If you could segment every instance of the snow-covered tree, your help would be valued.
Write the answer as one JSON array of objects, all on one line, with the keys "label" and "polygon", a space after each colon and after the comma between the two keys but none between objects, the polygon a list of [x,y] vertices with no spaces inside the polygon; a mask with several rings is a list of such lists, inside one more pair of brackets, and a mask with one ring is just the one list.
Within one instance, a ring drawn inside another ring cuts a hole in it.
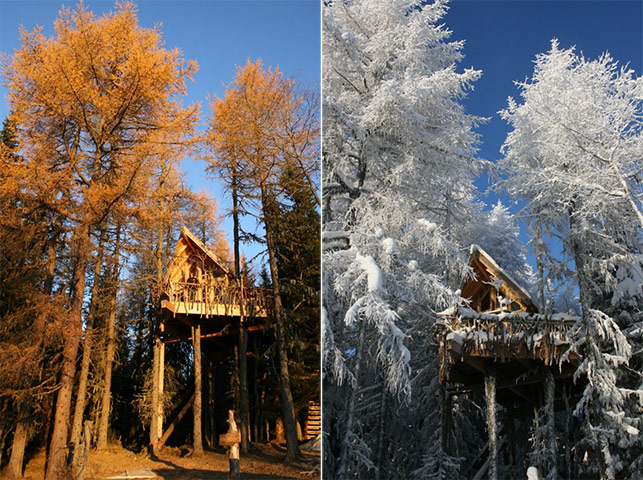
[{"label": "snow-covered tree", "polygon": [[535,285],[534,273],[526,258],[525,249],[519,238],[520,230],[516,219],[502,202],[498,201],[489,211],[481,211],[476,217],[479,222],[472,224],[469,228],[472,243],[476,243],[486,251],[498,264],[506,272],[524,288],[530,293]]},{"label": "snow-covered tree", "polygon": [[[502,184],[510,194],[529,200],[524,213],[540,224],[544,233],[559,238],[568,257],[560,261],[564,268],[570,258],[574,263],[582,316],[574,348],[582,355],[575,378],[584,377],[589,381],[575,412],[582,419],[584,435],[576,448],[581,457],[586,451],[588,460],[581,466],[587,474],[598,471],[603,479],[631,475],[641,463],[641,388],[623,388],[621,382],[626,375],[633,375],[640,383],[641,373],[623,369],[630,359],[632,348],[618,324],[624,320],[633,341],[635,324],[643,305],[641,266],[643,249],[641,204],[643,188],[639,179],[643,168],[643,80],[605,54],[596,60],[589,60],[576,54],[573,48],[561,50],[554,39],[550,52],[537,56],[534,73],[531,79],[519,85],[523,101],[520,105],[510,98],[508,108],[500,113],[513,127],[503,146],[504,157],[499,165],[509,176]],[[631,312],[621,318],[617,305],[625,306]]]},{"label": "snow-covered tree", "polygon": [[[378,478],[407,478],[410,472],[422,469],[422,453],[417,450],[439,428],[440,418],[436,349],[429,347],[436,313],[459,300],[455,290],[467,271],[463,226],[474,211],[472,180],[482,164],[475,157],[477,137],[472,131],[479,119],[465,114],[459,101],[481,73],[472,69],[459,72],[455,68],[462,55],[462,42],[449,41],[450,31],[438,23],[447,11],[447,2],[351,0],[325,2],[323,16],[323,150],[324,172],[323,226],[324,256],[324,407],[325,473],[334,478],[352,478],[366,475]],[[445,477],[458,468],[448,455],[440,455],[441,460],[422,473],[426,477]]]}]

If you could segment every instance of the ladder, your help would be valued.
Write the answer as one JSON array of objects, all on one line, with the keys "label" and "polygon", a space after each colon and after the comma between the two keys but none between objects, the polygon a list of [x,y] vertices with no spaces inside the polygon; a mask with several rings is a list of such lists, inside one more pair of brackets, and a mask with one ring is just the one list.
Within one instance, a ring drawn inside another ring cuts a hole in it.
[{"label": "ladder", "polygon": [[306,439],[313,438],[321,433],[321,406],[319,402],[309,401],[307,409],[307,413],[305,425],[305,435]]}]

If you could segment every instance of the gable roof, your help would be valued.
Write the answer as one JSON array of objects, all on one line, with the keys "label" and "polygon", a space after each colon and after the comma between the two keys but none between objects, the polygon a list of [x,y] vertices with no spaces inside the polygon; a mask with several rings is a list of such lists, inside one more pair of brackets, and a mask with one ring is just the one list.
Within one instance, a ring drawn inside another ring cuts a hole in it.
[{"label": "gable roof", "polygon": [[182,226],[180,232],[180,236],[174,251],[174,257],[166,275],[166,282],[171,274],[174,266],[185,250],[182,246],[183,243],[187,244],[213,262],[228,277],[233,277],[232,273],[228,269],[223,261],[190,231],[186,226]]},{"label": "gable roof", "polygon": [[470,248],[470,254],[469,265],[473,267],[473,261],[476,260],[482,264],[488,272],[492,274],[495,278],[499,279],[523,302],[537,313],[538,309],[530,294],[508,273],[502,269],[488,253],[479,246],[473,243]]},{"label": "gable roof", "polygon": [[206,247],[206,245],[197,238],[186,226],[182,226],[181,231],[181,235],[188,239],[192,244],[204,253],[224,271],[227,275],[232,276],[231,272],[229,270],[224,263],[216,254]]}]

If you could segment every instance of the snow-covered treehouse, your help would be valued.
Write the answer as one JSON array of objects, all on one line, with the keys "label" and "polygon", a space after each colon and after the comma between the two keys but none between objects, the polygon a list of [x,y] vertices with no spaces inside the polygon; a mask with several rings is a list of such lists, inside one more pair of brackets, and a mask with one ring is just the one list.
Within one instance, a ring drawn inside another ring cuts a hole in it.
[{"label": "snow-covered treehouse", "polygon": [[505,465],[516,463],[515,447],[516,441],[513,419],[532,415],[551,394],[554,409],[571,409],[577,401],[583,387],[573,384],[572,379],[578,357],[570,350],[572,329],[578,318],[559,314],[549,315],[541,314],[529,294],[480,247],[473,245],[470,252],[469,266],[473,269],[473,277],[466,278],[461,286],[462,297],[467,300],[466,304],[442,312],[437,326],[436,337],[439,348],[440,370],[440,382],[444,389],[445,397],[443,417],[443,446],[447,452],[452,449],[452,407],[453,395],[476,393],[484,394],[488,405],[497,405],[502,427],[496,430],[496,408],[487,408],[487,418],[489,441],[463,472],[465,476],[478,479],[497,466],[499,452],[504,451]]}]

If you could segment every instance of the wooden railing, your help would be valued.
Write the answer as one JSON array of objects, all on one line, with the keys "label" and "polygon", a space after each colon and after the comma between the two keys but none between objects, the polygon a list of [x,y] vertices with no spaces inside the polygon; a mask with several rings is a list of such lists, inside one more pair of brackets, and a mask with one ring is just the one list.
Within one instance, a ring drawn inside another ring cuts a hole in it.
[{"label": "wooden railing", "polygon": [[574,327],[578,321],[576,317],[519,313],[507,313],[496,315],[478,313],[463,307],[452,314],[443,317],[443,321],[437,325],[436,337],[440,348],[440,357],[442,362],[452,363],[464,355],[496,358],[503,360],[514,358],[533,358],[542,360],[547,365],[555,364],[569,357],[571,344],[575,335]]},{"label": "wooden railing", "polygon": [[270,303],[270,297],[266,289],[242,287],[235,283],[226,284],[214,282],[209,283],[187,282],[169,282],[164,285],[164,292],[168,300],[172,305],[173,313],[194,313],[206,315],[218,315],[237,316],[241,314],[247,317],[266,316]]}]

